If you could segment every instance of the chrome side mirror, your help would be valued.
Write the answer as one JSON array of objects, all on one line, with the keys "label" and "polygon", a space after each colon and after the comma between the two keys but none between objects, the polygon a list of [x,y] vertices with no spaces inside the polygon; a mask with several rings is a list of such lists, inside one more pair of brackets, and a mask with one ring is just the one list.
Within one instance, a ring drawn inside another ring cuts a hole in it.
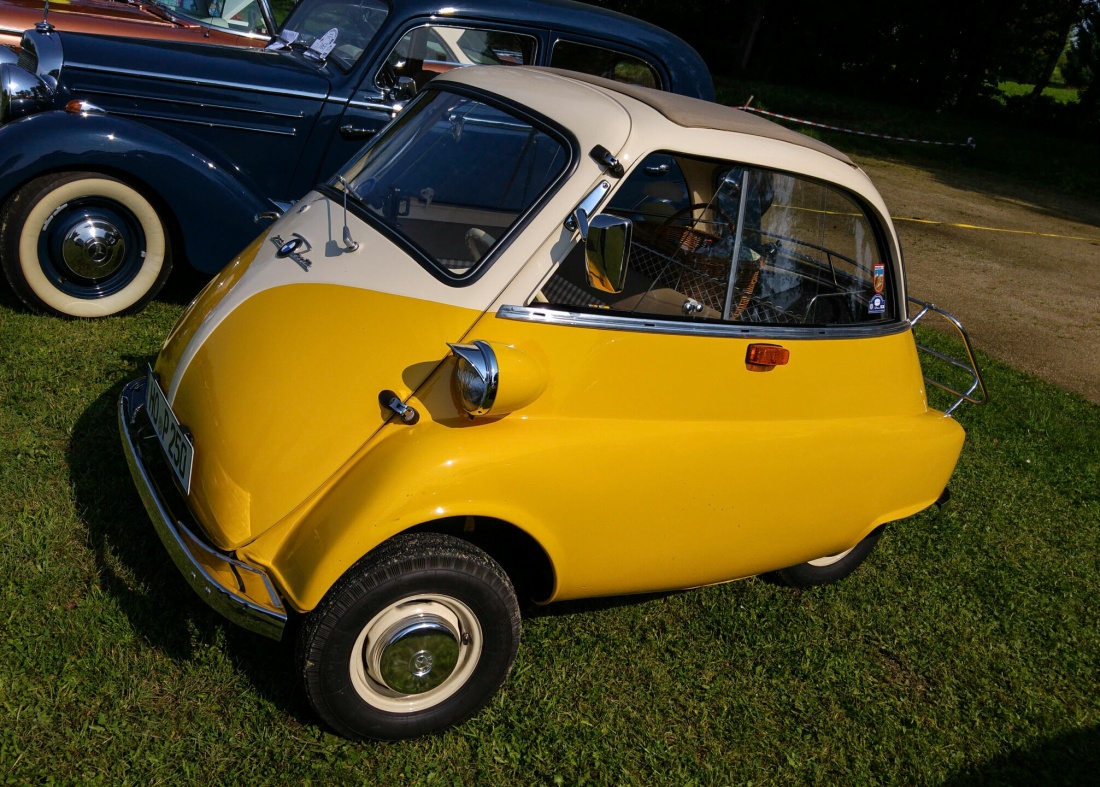
[{"label": "chrome side mirror", "polygon": [[396,85],[391,92],[391,99],[398,102],[407,101],[416,96],[417,92],[417,88],[415,80],[411,77],[407,76],[399,76],[396,81]]},{"label": "chrome side mirror", "polygon": [[590,286],[601,291],[611,293],[621,293],[624,289],[628,270],[633,224],[629,219],[600,213],[590,221],[585,242],[586,272]]}]

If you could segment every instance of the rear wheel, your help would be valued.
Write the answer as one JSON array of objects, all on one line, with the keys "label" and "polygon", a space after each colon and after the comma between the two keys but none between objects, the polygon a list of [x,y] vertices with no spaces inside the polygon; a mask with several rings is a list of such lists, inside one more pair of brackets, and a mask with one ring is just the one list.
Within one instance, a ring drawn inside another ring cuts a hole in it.
[{"label": "rear wheel", "polygon": [[165,225],[152,204],[130,185],[105,175],[79,172],[44,176],[25,185],[10,198],[0,215],[0,260],[14,292],[31,308],[64,317],[100,317],[139,311],[163,286],[171,269]]},{"label": "rear wheel", "polygon": [[868,557],[881,537],[884,528],[879,527],[850,549],[837,554],[823,557],[773,572],[766,576],[778,583],[792,587],[809,587],[836,582],[851,573]]},{"label": "rear wheel", "polygon": [[355,565],[327,594],[318,608],[307,616],[298,644],[299,669],[308,699],[321,718],[340,734],[350,738],[402,739],[440,731],[473,715],[492,697],[509,673],[518,648],[520,632],[519,607],[511,584],[499,565],[478,548],[451,536],[426,533],[398,536]]}]

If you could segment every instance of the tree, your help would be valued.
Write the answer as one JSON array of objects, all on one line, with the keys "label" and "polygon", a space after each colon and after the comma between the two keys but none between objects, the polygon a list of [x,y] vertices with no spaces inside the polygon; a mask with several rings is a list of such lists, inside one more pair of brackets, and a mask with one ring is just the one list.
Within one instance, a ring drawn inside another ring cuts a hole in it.
[{"label": "tree", "polygon": [[1033,89],[1027,98],[1027,104],[1032,105],[1049,85],[1058,62],[1075,27],[1079,25],[1089,3],[1085,0],[1048,0],[1048,7],[1038,26],[1043,34],[1040,39],[1038,51],[1044,55],[1043,67],[1036,77]]},{"label": "tree", "polygon": [[1088,0],[1085,5],[1083,16],[1072,35],[1063,74],[1066,81],[1080,89],[1079,106],[1086,118],[1095,113],[1100,95],[1100,0]]}]

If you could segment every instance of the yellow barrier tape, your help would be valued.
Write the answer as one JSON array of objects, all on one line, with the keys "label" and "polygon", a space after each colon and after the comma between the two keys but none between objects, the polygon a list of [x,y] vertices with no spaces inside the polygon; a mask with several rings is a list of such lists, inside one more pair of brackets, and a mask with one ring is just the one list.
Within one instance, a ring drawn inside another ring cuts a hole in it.
[{"label": "yellow barrier tape", "polygon": [[960,223],[955,223],[894,216],[893,221],[897,222],[902,221],[932,225],[937,225],[968,229],[1043,237],[1100,243],[1100,237],[1075,236],[1000,228],[989,227]]}]

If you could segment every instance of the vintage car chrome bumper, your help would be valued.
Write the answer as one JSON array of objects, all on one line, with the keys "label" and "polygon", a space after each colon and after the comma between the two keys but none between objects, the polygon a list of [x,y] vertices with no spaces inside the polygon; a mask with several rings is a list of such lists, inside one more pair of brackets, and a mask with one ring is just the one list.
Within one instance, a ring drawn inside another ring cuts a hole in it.
[{"label": "vintage car chrome bumper", "polygon": [[[146,379],[142,378],[131,382],[124,388],[119,402],[118,417],[124,451],[134,480],[144,504],[158,534],[176,565],[190,585],[210,606],[237,625],[276,640],[281,638],[287,619],[286,611],[267,575],[260,569],[243,563],[207,545],[190,531],[173,511],[170,501],[179,496],[171,482],[158,483],[155,465],[160,459],[161,448],[145,416]],[[176,502],[176,509],[186,509],[181,499]]]}]

